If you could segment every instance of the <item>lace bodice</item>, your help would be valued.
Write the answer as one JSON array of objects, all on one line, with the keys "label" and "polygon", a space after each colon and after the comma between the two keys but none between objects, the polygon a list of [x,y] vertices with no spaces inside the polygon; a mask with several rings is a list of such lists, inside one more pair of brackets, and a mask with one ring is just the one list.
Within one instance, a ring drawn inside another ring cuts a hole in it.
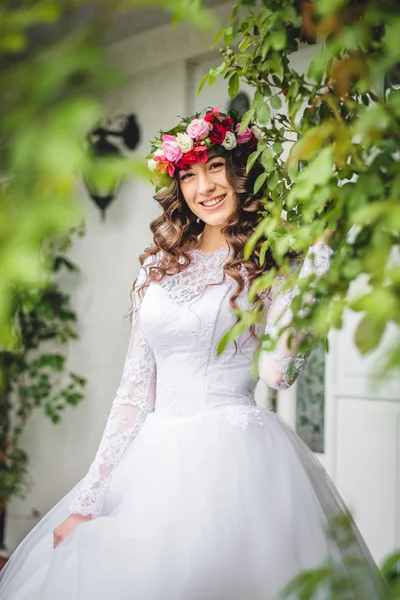
[{"label": "lace bodice", "polygon": [[[218,342],[236,321],[228,300],[236,288],[236,281],[225,275],[222,268],[230,250],[223,248],[211,254],[196,250],[191,251],[192,264],[180,273],[167,276],[160,282],[151,282],[142,297],[138,292],[147,275],[148,268],[157,257],[147,260],[140,270],[134,293],[135,310],[133,315],[130,341],[121,380],[97,454],[70,507],[71,512],[95,517],[101,514],[106,489],[114,468],[139,432],[148,414],[155,410],[160,414],[179,417],[201,415],[211,410],[223,408],[236,424],[243,423],[243,409],[255,412],[254,390],[257,383],[252,376],[253,359],[258,347],[258,340],[245,331],[237,340],[238,348],[237,353],[233,344],[228,346],[221,355],[217,356]],[[278,285],[265,304],[265,320],[256,326],[258,336],[267,333],[275,342],[274,351],[261,353],[258,363],[259,376],[270,386],[276,389],[284,389],[291,385],[304,365],[307,357],[298,353],[298,347],[305,333],[296,333],[288,349],[287,333],[281,334],[282,327],[292,320],[290,304],[297,289],[281,290]],[[308,253],[301,271],[303,278],[313,272],[319,277],[328,269],[332,250],[322,242],[318,242]],[[240,308],[250,308],[246,287],[236,300]]]}]

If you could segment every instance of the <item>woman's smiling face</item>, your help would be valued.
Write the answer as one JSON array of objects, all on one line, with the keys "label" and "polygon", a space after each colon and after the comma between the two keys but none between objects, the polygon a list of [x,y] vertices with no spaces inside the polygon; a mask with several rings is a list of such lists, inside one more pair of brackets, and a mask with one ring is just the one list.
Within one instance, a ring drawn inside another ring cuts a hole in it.
[{"label": "woman's smiling face", "polygon": [[206,164],[198,163],[191,165],[188,169],[180,171],[178,176],[181,191],[186,202],[191,211],[204,222],[211,226],[224,226],[233,213],[236,211],[238,203],[238,196],[231,186],[227,179],[226,166],[226,161],[224,157],[220,156],[214,156],[209,158]]}]

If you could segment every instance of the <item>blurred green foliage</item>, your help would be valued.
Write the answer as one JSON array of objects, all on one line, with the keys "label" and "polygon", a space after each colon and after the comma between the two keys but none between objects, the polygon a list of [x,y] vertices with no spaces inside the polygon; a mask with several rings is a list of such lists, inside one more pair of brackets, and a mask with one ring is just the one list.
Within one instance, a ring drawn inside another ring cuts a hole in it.
[{"label": "blurred green foliage", "polygon": [[[377,347],[390,323],[400,325],[400,88],[384,94],[384,85],[396,72],[399,79],[400,53],[400,3],[396,0],[317,0],[311,2],[292,0],[244,0],[234,5],[229,26],[219,32],[216,41],[220,40],[223,63],[206,74],[201,85],[208,81],[211,85],[220,74],[227,80],[231,97],[236,96],[241,80],[255,88],[251,108],[242,118],[242,130],[253,119],[264,135],[256,151],[249,159],[248,169],[259,155],[265,170],[256,183],[257,190],[265,183],[263,220],[247,245],[246,253],[250,254],[257,240],[263,239],[263,252],[270,249],[284,274],[290,273],[285,255],[289,249],[304,251],[323,234],[336,251],[331,269],[315,286],[316,303],[308,309],[308,316],[297,317],[302,300],[299,294],[293,301],[294,323],[297,329],[308,329],[311,324],[316,335],[324,338],[331,327],[342,328],[344,311],[348,308],[363,313],[353,339],[360,352],[364,355]],[[316,43],[314,57],[303,74],[293,65],[292,56],[302,45]],[[386,363],[381,366],[381,372],[400,367],[400,335],[385,357]],[[268,287],[271,278],[270,274],[254,282],[253,292]],[[305,291],[310,281],[296,281],[297,274],[292,274],[289,283]],[[354,279],[363,280],[364,287],[354,294]],[[239,325],[223,342],[228,343],[240,329]],[[242,315],[243,319],[254,321],[258,316]]]},{"label": "blurred green foliage", "polygon": [[[393,597],[387,594],[394,589],[387,578],[389,562],[392,568],[396,566],[396,561],[399,557],[398,553],[392,556],[390,561],[386,561],[381,570],[376,567],[362,540],[358,538],[354,531],[354,524],[350,514],[344,512],[339,514],[332,513],[328,518],[326,533],[326,538],[329,556],[326,564],[317,569],[302,572],[287,585],[282,592],[282,598],[291,599],[311,600],[315,598],[328,598],[334,600],[362,600],[383,599],[388,600]],[[360,543],[363,551],[360,551]]]},{"label": "blurred green foliage", "polygon": [[45,251],[52,266],[52,272],[46,286],[17,292],[13,297],[13,323],[18,346],[11,351],[0,351],[0,367],[2,371],[2,384],[0,388],[0,510],[5,508],[13,495],[23,496],[26,489],[28,478],[28,455],[21,445],[21,438],[27,421],[35,409],[43,408],[46,416],[54,423],[58,423],[66,406],[75,406],[84,398],[83,391],[86,380],[74,372],[66,372],[66,357],[58,351],[61,346],[65,346],[72,340],[77,339],[76,324],[76,315],[70,304],[70,297],[61,291],[57,279],[62,270],[77,274],[78,269],[64,254],[70,247],[70,237],[46,243]]},{"label": "blurred green foliage", "polygon": [[[353,520],[349,514],[344,513],[339,515],[332,515],[329,519],[326,535],[328,549],[331,549],[327,563],[319,568],[302,572],[291,581],[282,591],[281,595],[282,599],[314,600],[320,597],[335,600],[366,600],[370,599],[391,600],[397,600],[400,596],[400,551],[393,552],[385,559],[378,571],[371,556],[366,548],[363,560],[361,558],[357,539],[354,533]],[[339,554],[337,548],[341,549]]]}]

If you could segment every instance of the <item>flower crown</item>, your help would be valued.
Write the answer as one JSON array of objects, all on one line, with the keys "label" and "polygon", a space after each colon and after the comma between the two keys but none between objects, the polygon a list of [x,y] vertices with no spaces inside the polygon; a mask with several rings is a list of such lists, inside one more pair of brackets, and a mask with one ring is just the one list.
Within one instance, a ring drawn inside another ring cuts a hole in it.
[{"label": "flower crown", "polygon": [[209,108],[193,117],[184,119],[175,127],[166,133],[160,132],[161,136],[152,142],[151,153],[147,156],[149,169],[153,174],[152,179],[158,188],[169,184],[175,173],[176,168],[181,169],[186,169],[191,165],[199,162],[205,164],[208,159],[208,154],[210,149],[231,151],[239,145],[247,144],[250,150],[256,146],[261,133],[256,126],[249,125],[240,133],[240,121],[234,112],[228,115],[222,114],[219,107]]}]

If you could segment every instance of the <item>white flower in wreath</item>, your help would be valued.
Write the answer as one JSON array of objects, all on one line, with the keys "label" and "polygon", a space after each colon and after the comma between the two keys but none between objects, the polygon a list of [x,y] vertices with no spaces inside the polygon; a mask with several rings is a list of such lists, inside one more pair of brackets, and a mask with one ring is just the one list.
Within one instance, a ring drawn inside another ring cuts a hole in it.
[{"label": "white flower in wreath", "polygon": [[254,125],[251,128],[252,132],[257,139],[262,139],[263,137],[263,133],[262,131],[258,126]]},{"label": "white flower in wreath", "polygon": [[193,146],[193,139],[186,133],[177,133],[176,136],[176,140],[179,147],[182,151],[184,153],[185,153],[191,150]]},{"label": "white flower in wreath", "polygon": [[[158,162],[153,158],[152,158],[148,160],[148,167],[151,172],[154,172],[156,169]],[[164,159],[164,153],[162,149],[158,149],[153,153],[153,157],[163,157]]]},{"label": "white flower in wreath", "polygon": [[152,158],[148,160],[148,167],[151,172],[154,172],[156,169],[157,165],[157,161],[156,161]]},{"label": "white flower in wreath", "polygon": [[223,143],[222,141],[222,146],[227,150],[231,150],[235,148],[237,146],[237,142],[236,137],[234,133],[230,131],[227,131]]}]

